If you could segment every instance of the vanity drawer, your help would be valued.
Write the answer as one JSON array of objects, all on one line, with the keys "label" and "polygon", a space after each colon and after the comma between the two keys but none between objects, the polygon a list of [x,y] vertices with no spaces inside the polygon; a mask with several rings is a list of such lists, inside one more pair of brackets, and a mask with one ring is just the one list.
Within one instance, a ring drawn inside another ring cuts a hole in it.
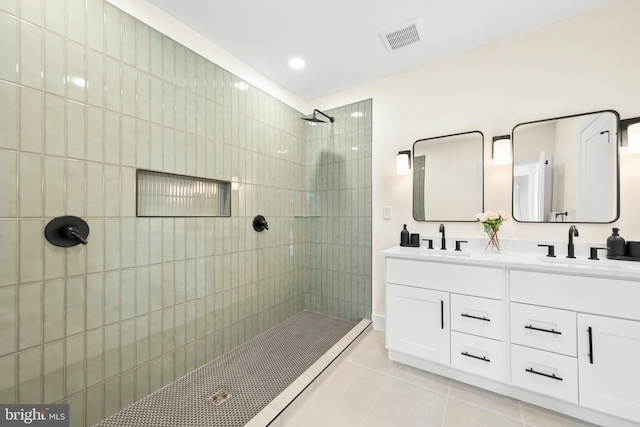
[{"label": "vanity drawer", "polygon": [[[640,280],[626,280],[604,277],[588,277],[589,269],[578,270],[582,275],[548,273],[514,270],[510,271],[509,276],[511,301],[532,304],[600,315],[611,316],[633,320],[640,320],[640,311],[637,303],[640,299]],[[614,297],[624,294],[624,298]]]},{"label": "vanity drawer", "polygon": [[510,323],[511,335],[511,342],[517,344],[575,357],[577,356],[576,319],[576,312],[516,303],[511,303]]},{"label": "vanity drawer", "polygon": [[500,300],[489,299],[456,294],[451,294],[451,329],[456,331],[463,332],[497,340],[503,340],[504,323],[503,308],[503,302]]},{"label": "vanity drawer", "polygon": [[504,381],[504,349],[503,342],[452,331],[451,334],[451,366],[455,368],[498,381]]},{"label": "vanity drawer", "polygon": [[488,298],[501,299],[503,293],[502,282],[502,268],[491,268],[434,262],[387,258],[386,264],[387,272],[386,278],[388,283],[398,284],[456,293],[479,296]]},{"label": "vanity drawer", "polygon": [[578,404],[578,372],[577,359],[571,357],[511,344],[511,380],[512,384],[538,393]]}]

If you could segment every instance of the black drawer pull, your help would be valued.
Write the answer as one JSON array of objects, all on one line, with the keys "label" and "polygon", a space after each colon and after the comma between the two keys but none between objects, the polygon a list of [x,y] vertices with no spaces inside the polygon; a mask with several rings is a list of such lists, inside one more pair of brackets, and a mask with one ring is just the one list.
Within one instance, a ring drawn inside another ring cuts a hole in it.
[{"label": "black drawer pull", "polygon": [[461,316],[461,317],[465,317],[475,319],[489,322],[491,321],[490,319],[483,316],[483,317],[474,316],[466,313],[462,313]]},{"label": "black drawer pull", "polygon": [[444,300],[441,300],[441,329],[445,330],[444,329]]},{"label": "black drawer pull", "polygon": [[590,364],[593,364],[593,347],[592,332],[592,328],[588,326],[589,349],[589,352],[588,357],[589,355]]},{"label": "black drawer pull", "polygon": [[536,371],[531,368],[527,368],[526,371],[534,374],[550,378],[560,381],[563,381],[563,378],[559,377],[554,374],[551,374],[551,375],[539,372]]},{"label": "black drawer pull", "polygon": [[489,361],[491,360],[483,356],[482,357],[473,355],[468,353],[469,352],[461,352],[461,355],[468,357],[469,357],[487,362],[491,362]]},{"label": "black drawer pull", "polygon": [[554,334],[561,335],[562,333],[553,329],[547,330],[549,329],[538,328],[531,325],[528,325],[524,327],[527,329],[528,329],[545,332]]}]

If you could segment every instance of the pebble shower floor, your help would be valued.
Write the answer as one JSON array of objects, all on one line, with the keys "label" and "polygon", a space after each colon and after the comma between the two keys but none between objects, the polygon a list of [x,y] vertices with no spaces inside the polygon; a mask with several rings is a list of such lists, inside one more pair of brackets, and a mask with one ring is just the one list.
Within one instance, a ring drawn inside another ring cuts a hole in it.
[{"label": "pebble shower floor", "polygon": [[[149,427],[153,426],[180,427],[224,427],[243,426],[248,422],[356,325],[351,322],[306,311],[298,314],[208,363],[97,424],[100,427]],[[218,405],[210,397],[221,391],[231,396]]]}]

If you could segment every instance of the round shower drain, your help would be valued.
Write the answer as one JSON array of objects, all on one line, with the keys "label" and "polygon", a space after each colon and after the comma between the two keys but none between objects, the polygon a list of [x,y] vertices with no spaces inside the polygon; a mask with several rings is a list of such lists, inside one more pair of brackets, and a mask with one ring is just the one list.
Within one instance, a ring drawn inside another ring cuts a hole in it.
[{"label": "round shower drain", "polygon": [[220,405],[231,397],[231,394],[223,390],[221,390],[207,398],[216,405]]}]

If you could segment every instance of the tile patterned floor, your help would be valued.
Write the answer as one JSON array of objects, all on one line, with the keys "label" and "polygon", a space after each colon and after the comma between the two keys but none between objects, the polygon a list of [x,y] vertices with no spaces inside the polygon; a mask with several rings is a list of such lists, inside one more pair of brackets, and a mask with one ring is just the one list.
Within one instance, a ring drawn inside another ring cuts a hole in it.
[{"label": "tile patterned floor", "polygon": [[[302,374],[355,326],[351,322],[315,313],[303,311],[205,365],[133,404],[99,423],[96,427],[238,427],[243,426]],[[232,396],[220,405],[216,405],[208,398],[221,390],[225,391]]]},{"label": "tile patterned floor", "polygon": [[389,361],[384,346],[384,333],[372,330],[364,337],[309,399],[283,424],[287,427],[355,427],[510,427],[593,427],[593,425],[506,397],[463,384],[449,379]]}]

